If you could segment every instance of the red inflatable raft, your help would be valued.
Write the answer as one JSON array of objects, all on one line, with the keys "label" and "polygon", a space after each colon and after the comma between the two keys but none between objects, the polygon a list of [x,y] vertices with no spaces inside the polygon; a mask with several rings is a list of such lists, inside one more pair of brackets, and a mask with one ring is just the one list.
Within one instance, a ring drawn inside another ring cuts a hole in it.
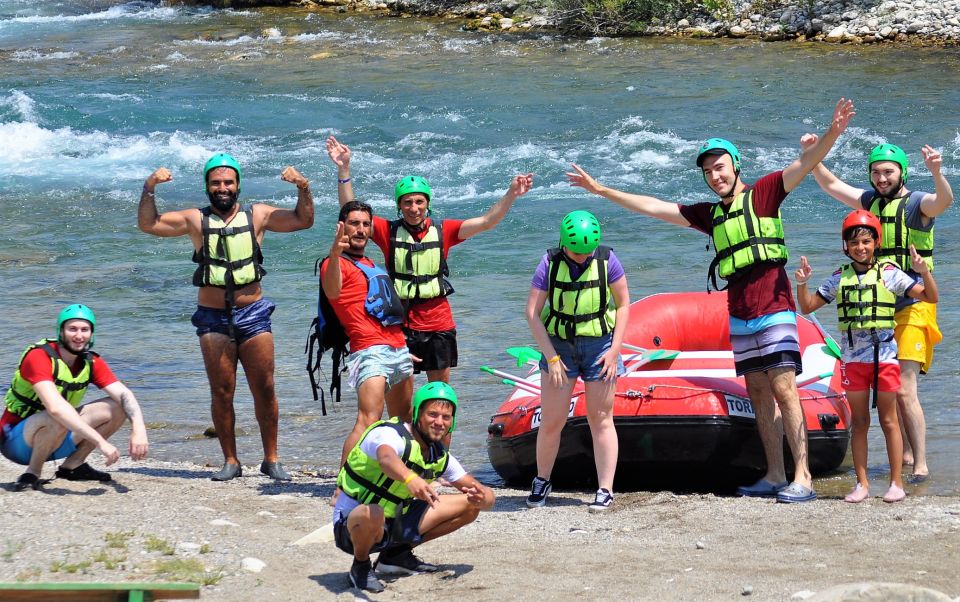
[{"label": "red inflatable raft", "polygon": [[[666,293],[649,296],[632,304],[626,343],[641,350],[623,350],[627,374],[618,379],[614,415],[620,445],[617,479],[618,486],[666,478],[671,481],[707,477],[734,482],[764,471],[765,461],[743,378],[735,375],[729,340],[729,327],[725,293]],[[840,384],[839,362],[819,327],[800,315],[798,325],[804,372],[797,379],[808,434],[810,467],[813,474],[823,474],[839,468],[848,449],[850,410]],[[492,417],[488,430],[488,453],[493,468],[508,482],[527,484],[536,472],[536,435],[540,417],[539,372],[535,367],[525,378],[508,381],[517,386]],[[596,481],[591,439],[587,422],[582,382],[576,383],[552,479],[558,485],[575,485]],[[793,463],[785,446],[788,465]]]}]

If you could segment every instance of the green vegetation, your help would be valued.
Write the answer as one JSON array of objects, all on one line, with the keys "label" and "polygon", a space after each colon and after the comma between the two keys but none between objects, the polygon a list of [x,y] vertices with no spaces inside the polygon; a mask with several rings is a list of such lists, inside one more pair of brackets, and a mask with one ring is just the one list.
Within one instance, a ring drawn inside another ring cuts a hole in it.
[{"label": "green vegetation", "polygon": [[[703,4],[694,0],[552,0],[553,7],[560,19],[562,28],[572,32],[583,33],[618,35],[642,35],[652,25],[664,20],[672,20],[689,14]],[[730,0],[706,0],[718,4],[730,4]]]},{"label": "green vegetation", "polygon": [[127,561],[126,555],[112,556],[105,550],[101,550],[92,557],[93,562],[101,563],[106,569],[112,570],[118,568],[123,563]]},{"label": "green vegetation", "polygon": [[217,584],[224,577],[222,567],[208,571],[200,561],[194,558],[182,559],[177,558],[157,562],[153,568],[156,575],[175,581],[195,583],[205,586]]},{"label": "green vegetation", "polygon": [[122,531],[120,532],[108,532],[103,535],[108,548],[127,549],[128,540],[135,535],[135,531]]},{"label": "green vegetation", "polygon": [[175,552],[174,547],[166,540],[153,535],[148,535],[144,542],[144,550],[151,552],[159,552],[165,555],[173,555]]},{"label": "green vegetation", "polygon": [[7,538],[4,545],[4,549],[0,556],[4,562],[12,562],[17,553],[23,548],[24,544],[21,542],[13,542]]},{"label": "green vegetation", "polygon": [[75,563],[69,563],[65,561],[56,561],[51,564],[50,571],[54,573],[60,572],[62,571],[66,573],[73,574],[80,572],[85,572],[92,564],[92,562],[88,560]]}]

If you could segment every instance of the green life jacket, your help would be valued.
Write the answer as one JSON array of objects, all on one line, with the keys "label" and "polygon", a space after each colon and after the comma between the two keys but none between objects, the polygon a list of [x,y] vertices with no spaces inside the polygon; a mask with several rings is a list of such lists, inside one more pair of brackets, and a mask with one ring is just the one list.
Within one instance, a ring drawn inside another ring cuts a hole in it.
[{"label": "green life jacket", "polygon": [[717,268],[720,277],[727,280],[732,280],[740,277],[753,266],[760,263],[767,262],[781,265],[787,263],[788,253],[784,238],[783,227],[779,212],[777,217],[757,217],[752,202],[753,190],[751,189],[743,193],[737,194],[729,206],[721,202],[715,204],[712,213],[712,239],[717,253],[708,270],[708,278],[712,281],[714,289],[723,290],[717,287],[716,278]]},{"label": "green life jacket", "polygon": [[390,242],[387,266],[395,287],[403,302],[431,299],[446,296],[452,293],[453,289],[445,279],[450,273],[443,253],[443,243],[442,224],[432,221],[423,238],[418,241],[404,225],[403,220],[399,219],[390,222]]},{"label": "green life jacket", "polygon": [[882,230],[882,247],[876,250],[878,259],[894,262],[904,271],[913,271],[909,245],[913,244],[932,272],[933,271],[934,227],[927,231],[916,230],[907,226],[905,215],[906,206],[912,195],[921,195],[925,193],[913,192],[906,196],[890,199],[874,196],[868,209],[880,219]]},{"label": "green life jacket", "polygon": [[567,340],[577,337],[601,337],[611,332],[616,322],[616,305],[609,287],[608,268],[610,248],[601,245],[597,248],[585,269],[575,281],[570,275],[575,262],[568,258],[560,247],[549,250],[549,272],[547,300],[541,312],[540,318],[549,334]]},{"label": "green life jacket", "polygon": [[194,252],[193,261],[199,264],[193,276],[193,284],[198,287],[209,286],[224,288],[231,292],[236,288],[254,282],[259,282],[266,273],[262,266],[263,256],[254,231],[252,210],[241,207],[228,226],[221,218],[208,207],[200,208],[202,215],[202,245],[200,250]]},{"label": "green life jacket", "polygon": [[878,262],[866,272],[858,275],[851,264],[843,265],[837,297],[838,324],[841,331],[846,331],[852,344],[852,330],[857,329],[871,330],[895,328],[895,314],[896,296],[884,286],[882,275],[884,266],[893,264]]},{"label": "green life jacket", "polygon": [[405,465],[429,483],[437,479],[446,470],[449,459],[448,451],[443,447],[443,453],[433,462],[428,462],[424,457],[420,443],[416,441],[397,416],[387,420],[379,421],[370,426],[363,434],[359,442],[349,453],[347,459],[338,476],[337,485],[342,491],[362,504],[375,504],[382,507],[386,518],[393,518],[397,516],[399,506],[413,498],[403,481],[395,481],[384,474],[376,457],[371,457],[362,451],[360,445],[369,433],[375,428],[383,426],[393,428],[404,439],[404,449],[400,457]]},{"label": "green life jacket", "polygon": [[21,356],[10,387],[5,396],[5,404],[8,411],[22,418],[26,418],[45,409],[31,383],[22,377],[19,367],[28,353],[35,349],[41,349],[51,358],[53,381],[59,393],[74,407],[79,407],[92,377],[93,363],[98,355],[90,350],[83,354],[84,365],[79,374],[75,375],[51,343],[56,343],[56,339],[45,339],[27,347]]}]

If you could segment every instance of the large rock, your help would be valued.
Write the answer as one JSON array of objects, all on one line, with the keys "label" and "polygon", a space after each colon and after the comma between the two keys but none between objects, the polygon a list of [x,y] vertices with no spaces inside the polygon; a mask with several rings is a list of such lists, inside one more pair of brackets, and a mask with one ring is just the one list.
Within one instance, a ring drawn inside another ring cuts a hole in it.
[{"label": "large rock", "polygon": [[893,600],[898,600],[916,602],[952,602],[952,598],[948,595],[941,592],[920,586],[897,583],[873,582],[862,582],[860,583],[841,584],[819,592],[813,597],[808,599],[808,602],[885,602]]},{"label": "large rock", "polygon": [[841,25],[841,26],[836,27],[828,32],[825,39],[829,42],[838,42],[842,41],[847,33],[845,26]]}]

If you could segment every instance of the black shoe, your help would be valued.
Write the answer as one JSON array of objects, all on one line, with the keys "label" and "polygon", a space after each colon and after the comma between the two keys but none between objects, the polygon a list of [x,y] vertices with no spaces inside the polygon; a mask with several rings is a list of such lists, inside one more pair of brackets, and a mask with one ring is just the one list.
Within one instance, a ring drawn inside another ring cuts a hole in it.
[{"label": "black shoe", "polygon": [[411,550],[407,545],[395,550],[385,550],[381,552],[374,567],[377,572],[384,575],[415,575],[423,573],[433,573],[439,570],[438,566],[423,561],[413,554]]},{"label": "black shoe", "polygon": [[225,463],[221,469],[211,477],[211,480],[216,481],[228,481],[234,478],[242,476],[242,469],[239,464]]},{"label": "black shoe", "polygon": [[552,481],[536,476],[532,483],[531,492],[526,501],[526,505],[531,508],[542,507],[546,505],[547,496],[552,492]]},{"label": "black shoe", "polygon": [[22,491],[28,488],[31,488],[38,491],[41,487],[41,483],[39,477],[31,473],[23,473],[14,484],[14,491]]},{"label": "black shoe", "polygon": [[377,593],[385,591],[384,585],[377,578],[368,559],[364,562],[354,561],[349,572],[349,578],[352,585],[361,590]]},{"label": "black shoe", "polygon": [[92,481],[107,482],[112,480],[111,474],[94,469],[88,463],[84,463],[72,469],[61,467],[56,470],[56,477],[72,481]]},{"label": "black shoe", "polygon": [[288,481],[292,480],[290,475],[284,470],[280,462],[269,462],[263,461],[260,467],[260,472],[276,480],[284,481]]}]

